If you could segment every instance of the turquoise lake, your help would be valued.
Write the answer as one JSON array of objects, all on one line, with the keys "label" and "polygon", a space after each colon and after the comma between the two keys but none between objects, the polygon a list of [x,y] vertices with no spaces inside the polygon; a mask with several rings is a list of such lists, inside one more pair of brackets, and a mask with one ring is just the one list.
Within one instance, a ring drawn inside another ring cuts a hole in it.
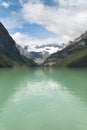
[{"label": "turquoise lake", "polygon": [[67,69],[61,68],[57,69],[47,68],[41,69],[37,68],[35,69],[31,68],[33,69],[0,69],[0,130],[87,130],[87,69]]}]

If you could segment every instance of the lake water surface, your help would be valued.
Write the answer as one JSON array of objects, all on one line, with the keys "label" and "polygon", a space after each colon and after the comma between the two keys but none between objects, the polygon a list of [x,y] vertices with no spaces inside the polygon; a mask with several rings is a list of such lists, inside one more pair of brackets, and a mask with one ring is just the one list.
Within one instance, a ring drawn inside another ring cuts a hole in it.
[{"label": "lake water surface", "polygon": [[28,69],[20,70],[4,69],[0,69],[0,130],[87,130],[87,69],[51,69],[46,68],[44,69]]}]

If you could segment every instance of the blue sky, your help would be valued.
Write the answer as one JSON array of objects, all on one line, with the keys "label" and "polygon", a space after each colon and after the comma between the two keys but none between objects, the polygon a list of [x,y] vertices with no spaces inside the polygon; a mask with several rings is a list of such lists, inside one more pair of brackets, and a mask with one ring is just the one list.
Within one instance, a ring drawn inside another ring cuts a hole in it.
[{"label": "blue sky", "polygon": [[[36,38],[40,38],[43,39],[43,38],[52,37],[56,36],[55,33],[52,32],[50,32],[44,28],[44,27],[38,24],[32,23],[31,25],[30,23],[24,20],[20,15],[17,15],[21,13],[21,9],[22,9],[22,4],[21,4],[21,0],[0,0],[0,2],[1,4],[0,4],[0,18],[2,22],[4,22],[4,23],[11,34],[15,33],[15,32],[21,32],[22,33],[30,34],[32,36]],[[53,2],[53,0],[50,0],[50,3],[49,0],[42,0],[42,1],[45,5],[48,5],[48,6],[56,6],[56,3],[55,2]],[[16,22],[18,22],[18,25],[20,24],[20,26],[16,26],[14,25],[15,27],[12,27],[13,25],[12,26],[10,24],[14,24],[14,22],[15,22],[15,24],[17,24]],[[28,0],[23,0],[24,3],[28,2]],[[6,21],[7,21],[7,25],[6,22],[4,22],[5,20],[4,19],[6,19],[7,18],[7,20]],[[12,21],[9,21],[10,19],[13,19]],[[32,0],[33,3],[35,0]],[[15,20],[14,19],[13,17],[15,17]],[[15,22],[15,20],[18,20]],[[37,1],[37,0],[36,1]],[[3,20],[4,20],[4,21]],[[14,21],[13,21],[14,20]],[[19,23],[20,22],[20,23]],[[9,25],[8,24],[9,24]],[[10,26],[11,26],[11,27]],[[22,27],[21,27],[22,26]]]},{"label": "blue sky", "polygon": [[21,45],[32,44],[60,43],[67,42],[70,40],[72,40],[78,36],[82,33],[87,30],[87,1],[85,0],[41,0],[0,0],[0,20],[5,26],[16,42]]}]

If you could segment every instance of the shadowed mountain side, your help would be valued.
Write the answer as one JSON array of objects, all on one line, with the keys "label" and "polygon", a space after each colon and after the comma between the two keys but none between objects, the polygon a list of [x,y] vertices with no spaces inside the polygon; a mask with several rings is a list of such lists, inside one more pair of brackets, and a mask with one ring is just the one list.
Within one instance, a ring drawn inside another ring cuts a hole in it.
[{"label": "shadowed mountain side", "polygon": [[46,59],[42,65],[43,66],[51,66],[66,67],[87,67],[87,32],[86,32],[83,34],[78,38],[73,41],[75,42],[70,42],[67,47],[66,47],[62,50],[58,52],[53,54]]},{"label": "shadowed mountain side", "polygon": [[21,55],[19,51],[16,46],[16,43],[15,42],[9,34],[8,32],[2,24],[0,22],[0,67],[33,67],[38,66],[35,62],[30,59],[27,58]]}]

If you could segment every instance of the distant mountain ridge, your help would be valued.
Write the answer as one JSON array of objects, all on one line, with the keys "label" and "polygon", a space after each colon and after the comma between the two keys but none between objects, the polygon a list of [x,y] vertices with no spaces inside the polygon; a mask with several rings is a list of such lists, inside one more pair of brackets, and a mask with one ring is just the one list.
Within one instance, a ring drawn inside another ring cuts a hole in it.
[{"label": "distant mountain ridge", "polygon": [[46,44],[38,45],[36,45],[32,46],[34,45],[31,46],[27,45],[23,47],[23,48],[29,52],[33,52],[31,51],[36,52],[44,52],[44,51],[49,53],[50,54],[51,54],[60,50],[64,48],[65,47],[64,43],[63,45],[59,45],[58,43],[48,44],[44,43]]},{"label": "distant mountain ridge", "polygon": [[24,56],[33,60],[38,63],[42,63],[49,55],[53,53],[63,49],[65,46],[63,43],[60,47],[60,45],[56,43],[54,44],[49,44],[35,45],[31,47],[32,46],[27,45],[23,47],[19,45],[17,45],[17,47],[19,50],[22,56],[23,54]]},{"label": "distant mountain ridge", "polygon": [[22,56],[16,46],[16,43],[15,42],[9,34],[5,27],[4,27],[2,23],[0,23],[0,67],[16,67],[20,66],[21,67],[25,67],[23,66],[27,67],[32,66],[30,67],[37,66],[37,64],[30,59],[29,59],[24,56]]},{"label": "distant mountain ridge", "polygon": [[51,55],[46,59],[42,65],[43,66],[51,66],[66,67],[87,67],[87,32],[85,32],[85,33],[81,35],[81,36],[77,38],[73,41],[70,41],[66,47],[62,50]]}]

